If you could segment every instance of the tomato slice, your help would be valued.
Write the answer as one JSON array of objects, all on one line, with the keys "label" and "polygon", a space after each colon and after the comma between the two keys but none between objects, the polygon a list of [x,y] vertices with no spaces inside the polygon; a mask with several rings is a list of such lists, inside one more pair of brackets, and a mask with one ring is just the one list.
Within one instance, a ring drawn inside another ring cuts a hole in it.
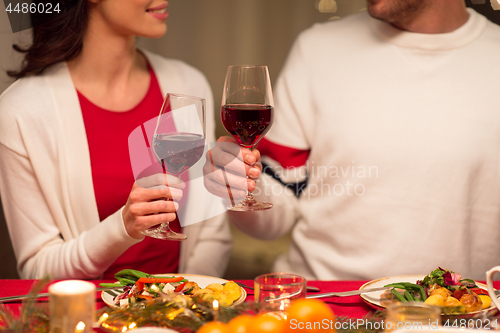
[{"label": "tomato slice", "polygon": [[478,295],[489,295],[487,291],[481,288],[470,288],[471,291]]},{"label": "tomato slice", "polygon": [[454,291],[453,292],[453,297],[459,300],[460,300],[460,299],[463,295],[465,292],[466,291],[462,289],[458,289]]},{"label": "tomato slice", "polygon": [[150,277],[152,278],[143,277],[139,278],[136,283],[138,290],[143,290],[144,286],[144,284],[149,283],[165,283],[178,282],[183,280],[184,279],[181,275],[177,277],[167,278],[160,278]]},{"label": "tomato slice", "polygon": [[139,295],[136,297],[148,300],[153,300],[153,297],[148,295]]},{"label": "tomato slice", "polygon": [[181,284],[176,287],[174,291],[176,292],[180,292],[183,288],[187,282],[185,282]]}]

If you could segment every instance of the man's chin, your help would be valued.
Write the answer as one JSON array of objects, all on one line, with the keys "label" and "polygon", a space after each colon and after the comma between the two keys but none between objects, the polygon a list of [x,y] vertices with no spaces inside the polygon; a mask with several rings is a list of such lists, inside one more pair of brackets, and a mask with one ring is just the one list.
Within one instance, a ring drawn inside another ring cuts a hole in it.
[{"label": "man's chin", "polygon": [[393,24],[400,22],[408,22],[412,20],[423,12],[433,3],[428,0],[367,0],[367,10],[372,17]]},{"label": "man's chin", "polygon": [[376,19],[383,20],[385,21],[386,18],[383,11],[382,11],[374,5],[375,6],[368,6],[367,10],[370,16]]},{"label": "man's chin", "polygon": [[377,19],[384,19],[384,1],[378,0],[368,0],[367,3],[367,10],[369,14],[373,17]]}]

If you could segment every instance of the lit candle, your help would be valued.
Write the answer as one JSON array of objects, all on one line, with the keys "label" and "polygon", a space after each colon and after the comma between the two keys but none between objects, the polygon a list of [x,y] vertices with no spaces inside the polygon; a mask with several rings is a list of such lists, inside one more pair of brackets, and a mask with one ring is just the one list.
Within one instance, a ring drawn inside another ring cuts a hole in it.
[{"label": "lit candle", "polygon": [[75,331],[75,333],[80,333],[85,331],[85,327],[86,327],[85,323],[82,321],[80,321],[77,325]]},{"label": "lit candle", "polygon": [[101,326],[103,322],[107,320],[109,316],[107,313],[103,313],[100,317],[96,325],[97,327]]},{"label": "lit candle", "polygon": [[50,329],[51,333],[75,333],[92,332],[92,326],[95,316],[95,284],[86,281],[76,280],[66,280],[50,285],[49,290],[50,296],[49,300],[50,322]]},{"label": "lit candle", "polygon": [[218,300],[214,300],[212,304],[213,305],[214,315],[214,321],[219,321],[219,302]]}]

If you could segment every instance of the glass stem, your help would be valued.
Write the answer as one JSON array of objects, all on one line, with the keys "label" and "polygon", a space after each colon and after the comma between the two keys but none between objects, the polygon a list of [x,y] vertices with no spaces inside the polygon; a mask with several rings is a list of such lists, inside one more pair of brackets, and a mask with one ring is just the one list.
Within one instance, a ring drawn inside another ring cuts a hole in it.
[{"label": "glass stem", "polygon": [[165,223],[162,223],[160,226],[160,228],[165,232],[172,233],[174,232],[170,229],[169,222]]},{"label": "glass stem", "polygon": [[[252,191],[248,190],[247,191],[247,195],[245,199],[245,201],[250,202],[255,202],[255,199],[254,199]],[[253,147],[249,148],[246,148],[251,151],[252,151]],[[247,179],[249,179],[251,178],[247,176]],[[252,165],[251,167],[253,167]]]},{"label": "glass stem", "polygon": [[[253,192],[249,190],[247,192],[246,200],[254,201]],[[248,177],[247,175],[247,179],[251,179]]]}]

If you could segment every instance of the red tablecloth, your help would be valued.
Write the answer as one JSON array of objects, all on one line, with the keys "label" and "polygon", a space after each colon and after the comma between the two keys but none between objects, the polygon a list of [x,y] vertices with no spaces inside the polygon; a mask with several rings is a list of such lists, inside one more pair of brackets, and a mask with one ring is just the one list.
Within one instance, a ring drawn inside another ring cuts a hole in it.
[{"label": "red tablecloth", "polygon": [[[362,318],[368,314],[375,311],[363,301],[360,296],[353,296],[349,297],[338,297],[322,298],[333,310],[337,316],[345,316],[353,318]],[[33,280],[1,280],[0,287],[0,297],[7,296],[27,294],[30,290],[35,281]],[[319,287],[322,292],[356,290],[367,281],[308,281],[308,285]],[[13,302],[5,303],[6,307],[11,309],[17,314],[22,301]],[[96,295],[96,303],[98,310],[106,305],[102,300],[99,291]],[[247,289],[248,296],[246,301],[253,301],[253,290]],[[253,287],[253,281],[249,280],[239,281]],[[38,301],[41,303],[48,303],[48,298],[43,298]],[[494,281],[495,288],[500,288],[500,281]],[[90,281],[98,286],[101,281]]]},{"label": "red tablecloth", "polygon": [[[337,316],[344,316],[356,318],[362,318],[367,314],[375,311],[363,301],[360,296],[352,296],[350,297],[336,297],[322,298],[333,310]],[[327,292],[356,290],[367,281],[308,281],[308,285],[319,287],[322,293]],[[253,301],[253,291],[247,289],[248,296],[247,301]],[[253,287],[253,281],[249,280],[239,281]]]}]

